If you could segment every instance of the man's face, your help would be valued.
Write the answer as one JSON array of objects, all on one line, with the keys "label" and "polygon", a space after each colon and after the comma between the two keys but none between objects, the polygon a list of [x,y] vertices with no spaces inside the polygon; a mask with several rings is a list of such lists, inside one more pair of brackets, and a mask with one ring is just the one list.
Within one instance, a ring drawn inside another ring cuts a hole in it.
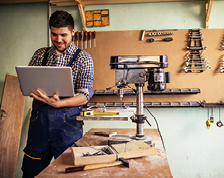
[{"label": "man's face", "polygon": [[74,28],[71,33],[71,31],[70,31],[68,27],[62,27],[58,28],[54,27],[51,26],[51,38],[52,42],[56,48],[57,50],[58,51],[62,53],[64,52],[64,50],[70,46],[72,42],[72,36],[74,36],[75,32]]}]

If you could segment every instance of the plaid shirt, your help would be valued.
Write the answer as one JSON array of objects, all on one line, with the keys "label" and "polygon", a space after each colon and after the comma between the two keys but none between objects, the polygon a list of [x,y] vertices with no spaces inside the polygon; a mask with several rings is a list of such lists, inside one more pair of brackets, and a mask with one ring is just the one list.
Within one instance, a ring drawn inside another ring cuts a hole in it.
[{"label": "plaid shirt", "polygon": [[[93,95],[94,91],[92,88],[93,86],[94,74],[94,69],[92,57],[86,52],[82,50],[81,50],[77,57],[74,61],[71,66],[72,67],[73,79],[75,93],[81,93],[85,95],[88,101]],[[66,66],[68,65],[71,58],[74,54],[78,48],[72,43],[65,51],[63,54],[58,55],[54,46],[53,46],[49,49],[48,54],[46,66]],[[44,56],[45,50],[48,48],[39,48],[34,54],[30,62],[29,61],[29,66],[41,66]]]}]

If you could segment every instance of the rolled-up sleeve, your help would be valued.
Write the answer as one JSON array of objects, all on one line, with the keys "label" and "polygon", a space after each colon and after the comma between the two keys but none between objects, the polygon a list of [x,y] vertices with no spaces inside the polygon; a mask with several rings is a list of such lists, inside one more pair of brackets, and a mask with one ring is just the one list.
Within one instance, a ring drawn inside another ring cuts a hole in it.
[{"label": "rolled-up sleeve", "polygon": [[94,67],[92,58],[88,53],[84,53],[86,54],[80,57],[80,61],[83,61],[80,64],[79,68],[78,73],[76,84],[76,88],[75,89],[76,93],[81,93],[85,95],[88,101],[89,101],[92,96],[93,96],[94,92],[93,88],[94,74]]}]

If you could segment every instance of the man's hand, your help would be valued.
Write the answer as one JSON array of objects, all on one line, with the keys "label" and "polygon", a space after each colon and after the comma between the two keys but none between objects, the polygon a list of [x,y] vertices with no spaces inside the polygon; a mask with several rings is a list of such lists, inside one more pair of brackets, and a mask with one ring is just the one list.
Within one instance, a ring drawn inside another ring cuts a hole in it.
[{"label": "man's hand", "polygon": [[53,95],[53,97],[48,97],[44,92],[39,89],[36,90],[36,92],[40,95],[34,94],[36,93],[31,92],[31,97],[35,99],[43,102],[53,107],[57,108],[61,107],[60,105],[60,101],[61,101],[58,95],[56,94]]},{"label": "man's hand", "polygon": [[55,93],[52,97],[48,97],[44,92],[39,89],[36,90],[39,95],[36,94],[32,92],[31,95],[31,97],[35,99],[43,102],[51,106],[56,108],[65,107],[72,107],[77,106],[84,105],[88,102],[87,99],[84,94],[79,94],[73,97],[63,98],[65,99],[60,99],[58,95],[56,94]]}]

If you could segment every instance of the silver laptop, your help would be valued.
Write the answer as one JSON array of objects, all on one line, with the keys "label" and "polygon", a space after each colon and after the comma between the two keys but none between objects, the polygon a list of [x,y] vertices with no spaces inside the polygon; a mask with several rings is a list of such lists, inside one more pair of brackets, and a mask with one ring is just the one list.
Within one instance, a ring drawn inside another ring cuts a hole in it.
[{"label": "silver laptop", "polygon": [[37,94],[36,89],[38,88],[42,90],[45,94],[49,96],[53,96],[56,92],[60,97],[70,97],[74,96],[74,91],[73,82],[72,71],[71,67],[64,67],[44,66],[15,66],[18,77],[20,85],[20,87],[24,96],[30,96],[30,93],[33,92]]}]

